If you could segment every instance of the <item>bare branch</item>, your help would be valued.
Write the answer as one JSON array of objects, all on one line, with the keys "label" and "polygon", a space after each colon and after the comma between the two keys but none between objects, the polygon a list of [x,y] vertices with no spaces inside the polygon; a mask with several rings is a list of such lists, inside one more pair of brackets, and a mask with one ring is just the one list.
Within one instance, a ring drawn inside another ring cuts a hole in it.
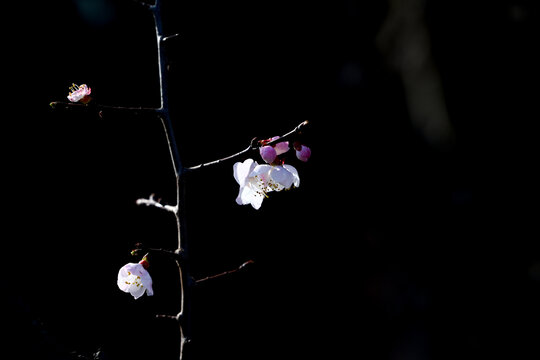
[{"label": "bare branch", "polygon": [[177,316],[169,315],[165,315],[159,314],[154,316],[157,318],[164,319],[168,319],[178,321],[178,320]]},{"label": "bare branch", "polygon": [[257,138],[253,138],[251,141],[249,146],[243,150],[239,152],[229,156],[219,159],[206,163],[200,164],[196,166],[190,167],[185,168],[185,171],[190,171],[199,169],[213,165],[218,164],[225,161],[236,158],[247,152],[256,148],[256,145],[254,145],[256,142]]},{"label": "bare branch", "polygon": [[136,200],[136,204],[139,205],[153,206],[176,214],[178,210],[178,206],[164,205],[160,203],[160,198],[156,201],[154,198],[154,194],[151,194],[149,198],[148,199],[142,198]]},{"label": "bare branch", "polygon": [[98,112],[101,117],[104,113],[111,113],[116,114],[127,113],[135,115],[157,115],[161,112],[160,108],[132,107],[128,107],[105,105],[98,104],[92,103],[85,104],[59,101],[54,101],[49,104],[53,110],[65,110],[88,111],[93,111]]},{"label": "bare branch", "polygon": [[243,150],[229,156],[205,163],[190,167],[187,167],[183,170],[187,171],[191,171],[196,170],[221,163],[225,161],[237,158],[251,150],[257,150],[260,146],[267,145],[272,145],[286,140],[296,134],[300,132],[302,128],[309,123],[307,120],[299,124],[295,128],[281,136],[277,139],[269,141],[257,140],[257,138],[252,139],[249,146]]},{"label": "bare branch", "polygon": [[209,280],[215,279],[228,275],[235,273],[243,269],[247,266],[247,265],[255,263],[254,262],[253,260],[248,260],[242,264],[238,267],[234,269],[210,276],[200,279],[194,281],[196,284],[199,283]]}]

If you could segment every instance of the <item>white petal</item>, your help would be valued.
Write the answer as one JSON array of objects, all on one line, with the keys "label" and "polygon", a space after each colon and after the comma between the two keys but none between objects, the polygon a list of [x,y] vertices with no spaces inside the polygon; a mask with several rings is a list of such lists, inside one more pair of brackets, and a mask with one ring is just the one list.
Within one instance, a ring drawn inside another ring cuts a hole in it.
[{"label": "white petal", "polygon": [[138,286],[131,286],[130,291],[131,295],[136,299],[140,298],[145,293],[146,289],[144,286],[140,285]]},{"label": "white petal", "polygon": [[263,165],[258,165],[254,167],[254,169],[250,172],[249,177],[260,176],[265,176],[267,180],[268,174],[272,169],[273,168],[271,165],[265,164],[261,164]]},{"label": "white petal", "polygon": [[258,209],[261,205],[264,198],[265,197],[263,192],[259,189],[254,189],[249,187],[245,189],[241,196],[241,204],[245,205],[247,204],[251,204],[254,208]]},{"label": "white petal", "polygon": [[[294,177],[292,173],[290,172],[285,168],[281,166],[275,166],[270,173],[272,180],[276,183],[287,189],[291,187],[294,181]],[[277,191],[281,191],[280,187]]]},{"label": "white petal", "polygon": [[299,187],[300,183],[300,180],[298,172],[296,168],[295,168],[291,165],[286,164],[282,166],[293,175],[294,181],[293,179],[293,184],[295,187]]},{"label": "white petal", "polygon": [[253,159],[247,159],[242,163],[238,162],[233,165],[233,174],[235,179],[240,186],[243,186],[248,176],[253,170],[257,164]]},{"label": "white petal", "polygon": [[261,207],[264,197],[261,196],[261,197],[256,198],[255,200],[251,202],[252,207],[257,210]]}]

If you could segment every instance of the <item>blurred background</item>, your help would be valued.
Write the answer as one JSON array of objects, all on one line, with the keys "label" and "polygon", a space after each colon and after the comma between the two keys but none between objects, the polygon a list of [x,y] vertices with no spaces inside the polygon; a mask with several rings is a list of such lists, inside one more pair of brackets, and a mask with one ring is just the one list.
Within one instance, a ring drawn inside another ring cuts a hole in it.
[{"label": "blurred background", "polygon": [[[310,162],[289,161],[300,171],[300,188],[272,195],[258,211],[235,203],[238,190],[230,161],[190,175],[187,185],[187,225],[194,278],[203,278],[254,261],[244,272],[196,285],[193,293],[193,358],[261,359],[279,356],[407,360],[489,358],[537,359],[540,354],[540,251],[538,227],[537,152],[539,3],[531,0],[472,1],[422,0],[295,2],[164,1],[165,32],[181,35],[167,43],[173,120],[183,162],[189,167],[243,150],[254,136],[262,138],[283,134],[306,119],[311,122],[301,138],[313,150]],[[139,261],[129,255],[137,242],[156,248],[176,248],[174,217],[155,208],[137,207],[134,200],[154,193],[166,203],[175,202],[174,178],[160,121],[129,115],[99,117],[95,112],[53,111],[50,101],[65,101],[71,83],[90,85],[95,103],[124,106],[159,106],[159,87],[152,15],[132,0],[63,0],[46,2],[19,2],[5,6],[3,23],[4,91],[3,139],[4,157],[4,260],[8,345],[21,358],[58,359],[175,359],[178,350],[176,325],[153,315],[177,313],[180,298],[175,264],[165,258],[150,258],[155,295],[136,300],[116,288],[117,272],[125,263]]]}]

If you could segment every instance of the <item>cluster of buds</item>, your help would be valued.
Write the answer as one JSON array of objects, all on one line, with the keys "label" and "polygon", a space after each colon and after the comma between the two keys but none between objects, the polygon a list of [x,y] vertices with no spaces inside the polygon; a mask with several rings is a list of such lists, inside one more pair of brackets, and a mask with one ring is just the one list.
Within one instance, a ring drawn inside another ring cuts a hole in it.
[{"label": "cluster of buds", "polygon": [[[284,159],[280,155],[284,154],[289,151],[289,141],[280,142],[270,145],[266,145],[279,139],[279,136],[277,136],[272,138],[260,141],[261,146],[259,150],[261,157],[266,163],[271,164],[284,164]],[[296,157],[300,160],[306,162],[310,158],[311,154],[310,148],[297,141],[293,143],[293,147],[296,153]]]}]

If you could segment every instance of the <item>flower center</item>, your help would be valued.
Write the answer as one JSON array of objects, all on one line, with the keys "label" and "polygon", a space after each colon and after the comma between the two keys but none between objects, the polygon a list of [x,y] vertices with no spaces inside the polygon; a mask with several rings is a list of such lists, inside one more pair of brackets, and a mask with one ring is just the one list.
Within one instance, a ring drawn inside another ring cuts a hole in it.
[{"label": "flower center", "polygon": [[130,287],[134,287],[139,288],[139,287],[143,288],[144,287],[141,281],[141,277],[135,275],[130,272],[128,272],[128,276],[125,279],[125,284],[129,285]]},{"label": "flower center", "polygon": [[74,92],[78,91],[80,88],[79,86],[74,83],[72,83],[72,87],[71,85],[69,89],[72,91],[69,93],[70,95]]}]

